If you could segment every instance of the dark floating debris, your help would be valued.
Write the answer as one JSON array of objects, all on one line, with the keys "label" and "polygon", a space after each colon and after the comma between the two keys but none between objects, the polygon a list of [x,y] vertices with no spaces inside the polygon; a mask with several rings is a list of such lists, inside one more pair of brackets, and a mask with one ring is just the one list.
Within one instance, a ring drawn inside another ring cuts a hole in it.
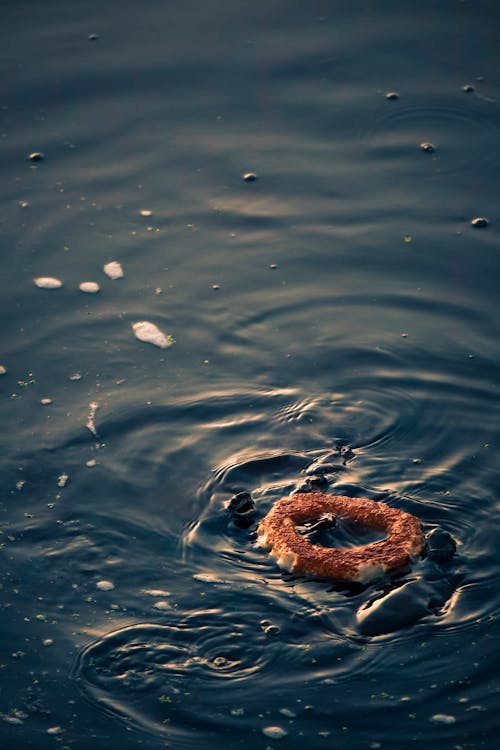
[{"label": "dark floating debris", "polygon": [[462,91],[466,93],[471,93],[475,91],[474,86],[470,85],[471,84],[467,84],[463,86],[462,87]]},{"label": "dark floating debris", "polygon": [[235,495],[231,498],[227,507],[233,518],[233,522],[238,528],[247,529],[254,523],[256,514],[256,507],[251,495],[247,492],[242,492]]},{"label": "dark floating debris", "polygon": [[254,182],[258,179],[257,174],[252,172],[247,172],[249,173],[244,173],[242,179],[246,182]]},{"label": "dark floating debris", "polygon": [[422,142],[420,145],[421,150],[428,153],[434,153],[436,150],[435,146],[432,143],[428,142]]},{"label": "dark floating debris", "polygon": [[476,228],[482,228],[487,227],[489,223],[487,218],[482,217],[478,217],[471,220],[471,225]]},{"label": "dark floating debris", "polygon": [[32,162],[38,162],[43,161],[45,157],[43,153],[41,152],[33,152],[29,154],[28,159]]},{"label": "dark floating debris", "polygon": [[432,530],[426,537],[425,550],[426,556],[431,560],[438,563],[448,562],[452,558],[456,551],[456,543],[450,533],[439,527]]},{"label": "dark floating debris", "polygon": [[399,99],[399,93],[398,93],[394,91],[389,91],[391,92],[387,92],[385,96],[387,100],[395,100]]}]

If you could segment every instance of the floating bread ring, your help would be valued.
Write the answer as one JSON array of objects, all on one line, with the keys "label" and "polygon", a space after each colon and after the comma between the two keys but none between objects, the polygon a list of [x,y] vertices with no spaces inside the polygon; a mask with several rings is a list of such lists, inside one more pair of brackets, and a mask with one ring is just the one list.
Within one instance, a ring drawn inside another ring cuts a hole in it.
[{"label": "floating bread ring", "polygon": [[[419,519],[409,513],[369,499],[327,495],[319,492],[294,494],[277,502],[260,523],[257,530],[259,545],[268,548],[280,567],[295,573],[307,574],[347,582],[367,582],[388,573],[405,567],[421,552],[423,541],[422,527]],[[307,541],[297,530],[296,525],[317,518],[326,513],[332,513],[337,516],[353,520],[366,527],[387,532],[387,539],[351,548],[332,548],[315,545]]]}]

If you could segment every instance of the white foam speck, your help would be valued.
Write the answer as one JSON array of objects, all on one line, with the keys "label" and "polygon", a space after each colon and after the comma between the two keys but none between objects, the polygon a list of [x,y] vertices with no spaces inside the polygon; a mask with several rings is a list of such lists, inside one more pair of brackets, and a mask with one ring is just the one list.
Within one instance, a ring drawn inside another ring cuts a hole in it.
[{"label": "white foam speck", "polygon": [[86,466],[89,467],[93,467],[97,465],[97,460],[95,459],[90,459],[86,462]]},{"label": "white foam speck", "polygon": [[0,365],[0,375],[5,375],[7,372],[6,366]]},{"label": "white foam speck", "polygon": [[101,580],[96,583],[96,587],[100,590],[104,591],[108,591],[113,589],[115,588],[114,583],[108,580]]},{"label": "white foam speck", "polygon": [[149,217],[153,215],[153,211],[148,209],[144,209],[140,210],[140,215],[145,217]]},{"label": "white foam speck", "polygon": [[85,293],[94,294],[100,291],[100,288],[98,283],[90,281],[80,283],[79,287],[80,291]]},{"label": "white foam speck", "polygon": [[155,608],[159,610],[164,610],[169,609],[171,605],[168,601],[164,600],[160,600],[156,602],[155,602],[153,606]]},{"label": "white foam speck", "polygon": [[63,730],[62,727],[58,726],[54,726],[47,729],[47,734],[52,735],[57,735],[62,734]]},{"label": "white foam speck", "polygon": [[223,584],[227,582],[225,580],[213,574],[207,573],[200,573],[195,575],[194,573],[193,578],[201,582],[206,583]]},{"label": "white foam speck", "polygon": [[262,729],[262,733],[266,736],[272,739],[281,739],[287,735],[287,731],[283,728],[279,726],[267,726]]},{"label": "white foam speck", "polygon": [[66,485],[69,478],[67,474],[63,472],[58,478],[57,485],[62,488]]},{"label": "white foam speck", "polygon": [[164,334],[155,324],[147,321],[140,321],[132,324],[132,328],[137,339],[152,344],[161,348],[166,348],[170,346],[175,342],[172,336]]},{"label": "white foam speck", "polygon": [[445,714],[437,713],[430,717],[430,721],[437,723],[446,724],[452,724],[456,722],[456,717]]},{"label": "white foam speck", "polygon": [[49,405],[53,403],[53,400],[50,398],[42,398],[39,402],[43,405]]},{"label": "white foam speck", "polygon": [[124,273],[123,269],[121,265],[118,261],[112,261],[104,265],[104,271],[107,276],[112,279],[118,279],[123,277]]},{"label": "white foam speck", "polygon": [[90,431],[93,435],[97,437],[97,433],[94,420],[96,412],[99,407],[98,402],[91,402],[89,405],[89,411],[88,420],[86,426]]},{"label": "white foam speck", "polygon": [[62,281],[56,278],[52,277],[39,277],[34,279],[34,282],[37,287],[47,289],[54,289],[62,287]]},{"label": "white foam speck", "polygon": [[164,597],[169,596],[171,595],[169,591],[161,589],[142,589],[140,593],[155,597],[159,597],[163,596]]}]

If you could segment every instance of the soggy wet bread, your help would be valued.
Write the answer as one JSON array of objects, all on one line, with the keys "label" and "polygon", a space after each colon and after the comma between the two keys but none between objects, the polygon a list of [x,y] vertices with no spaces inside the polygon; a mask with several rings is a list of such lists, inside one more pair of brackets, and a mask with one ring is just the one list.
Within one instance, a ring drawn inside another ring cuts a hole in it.
[{"label": "soggy wet bread", "polygon": [[[276,503],[258,526],[258,545],[268,548],[280,567],[295,573],[312,575],[347,582],[367,582],[391,572],[405,567],[420,553],[423,543],[422,527],[418,518],[406,512],[369,499],[328,495],[320,492],[296,493]],[[386,539],[352,548],[332,548],[315,545],[306,540],[297,529],[297,525],[319,518],[326,513],[332,513],[336,516],[356,521],[363,526],[388,533]]]}]

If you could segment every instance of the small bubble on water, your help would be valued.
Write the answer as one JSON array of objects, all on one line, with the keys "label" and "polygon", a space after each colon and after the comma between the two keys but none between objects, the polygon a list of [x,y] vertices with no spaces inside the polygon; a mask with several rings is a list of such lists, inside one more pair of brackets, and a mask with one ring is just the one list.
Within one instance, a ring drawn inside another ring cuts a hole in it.
[{"label": "small bubble on water", "polygon": [[267,737],[274,739],[282,739],[287,735],[287,731],[283,728],[279,726],[267,726],[262,729],[262,733]]},{"label": "small bubble on water", "polygon": [[40,400],[40,404],[45,405],[49,405],[53,403],[53,400],[50,398],[43,398]]},{"label": "small bubble on water", "polygon": [[242,716],[246,713],[245,712],[244,708],[240,707],[238,707],[230,710],[230,714],[233,716],[238,717]]},{"label": "small bubble on water", "polygon": [[79,372],[69,375],[69,380],[72,381],[78,381],[82,379],[82,377],[81,373],[77,373]]},{"label": "small bubble on water", "polygon": [[25,200],[20,200],[18,204],[21,208],[26,208],[30,206],[29,202]]},{"label": "small bubble on water", "polygon": [[432,143],[428,142],[422,142],[420,145],[421,150],[427,153],[434,153],[436,150],[435,146]]},{"label": "small bubble on water", "polygon": [[280,628],[276,625],[272,624],[266,627],[265,626],[264,632],[266,636],[270,638],[278,636],[280,633]]},{"label": "small bubble on water", "polygon": [[115,588],[115,586],[113,582],[108,580],[101,580],[96,583],[96,588],[103,591],[107,591],[111,590]]},{"label": "small bubble on water", "polygon": [[462,86],[462,91],[466,93],[471,93],[475,91],[474,86],[473,86],[470,84],[466,84]]},{"label": "small bubble on water", "polygon": [[471,225],[476,228],[482,228],[487,227],[489,223],[487,218],[482,217],[478,217],[471,220]]},{"label": "small bubble on water", "polygon": [[45,157],[43,153],[44,152],[31,152],[28,157],[31,162],[38,162],[43,161]]},{"label": "small bubble on water", "polygon": [[141,209],[139,213],[140,213],[141,216],[145,217],[149,217],[153,215],[153,211],[149,209]]},{"label": "small bubble on water", "polygon": [[390,91],[386,93],[385,98],[388,100],[395,100],[399,99],[399,93],[398,93],[394,91]]},{"label": "small bubble on water", "polygon": [[42,645],[46,647],[53,645],[54,641],[54,640],[50,638],[47,638],[42,641]]},{"label": "small bubble on water", "polygon": [[297,714],[292,710],[286,707],[284,708],[279,709],[279,713],[288,718],[296,718]]},{"label": "small bubble on water", "polygon": [[222,656],[217,656],[213,658],[212,663],[215,667],[220,668],[226,667],[228,663],[226,658]]},{"label": "small bubble on water", "polygon": [[255,182],[258,178],[256,173],[250,172],[248,172],[243,174],[242,179],[246,182]]},{"label": "small bubble on water", "polygon": [[88,35],[88,40],[91,41],[96,41],[99,39],[99,35],[95,33],[92,33]]},{"label": "small bubble on water", "polygon": [[5,375],[7,372],[7,370],[5,366],[4,365],[0,365],[0,375]]}]

